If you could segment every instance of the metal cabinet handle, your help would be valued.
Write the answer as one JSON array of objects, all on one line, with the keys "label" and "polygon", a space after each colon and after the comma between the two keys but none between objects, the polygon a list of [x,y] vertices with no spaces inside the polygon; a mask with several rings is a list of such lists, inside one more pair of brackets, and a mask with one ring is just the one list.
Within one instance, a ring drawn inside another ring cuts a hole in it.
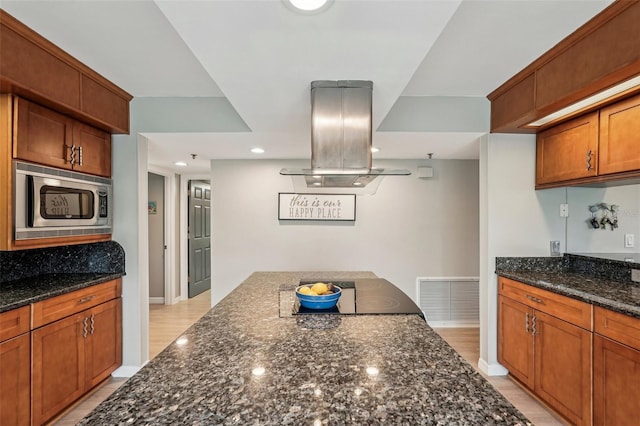
[{"label": "metal cabinet handle", "polygon": [[526,333],[529,333],[530,330],[529,325],[529,320],[530,314],[527,312],[525,316],[525,329]]},{"label": "metal cabinet handle", "polygon": [[540,304],[544,304],[544,301],[541,299],[527,294],[526,297],[528,299],[532,301]]},{"label": "metal cabinet handle", "polygon": [[88,302],[92,300],[96,297],[95,295],[92,295],[85,297],[79,300],[78,303],[78,304],[82,304]]},{"label": "metal cabinet handle", "polygon": [[79,155],[79,160],[78,165],[81,166],[83,165],[83,147],[81,146],[78,147]]},{"label": "metal cabinet handle", "polygon": [[532,336],[536,336],[537,334],[537,317],[534,315],[532,319]]},{"label": "metal cabinet handle", "polygon": [[76,161],[76,148],[75,144],[70,145],[72,146],[67,146],[67,150],[68,148],[70,150],[69,159],[69,164],[73,165]]},{"label": "metal cabinet handle", "polygon": [[88,319],[86,316],[83,321],[83,338],[86,338],[88,333]]},{"label": "metal cabinet handle", "polygon": [[93,335],[95,330],[94,314],[92,314],[90,318],[90,334]]},{"label": "metal cabinet handle", "polygon": [[588,150],[587,152],[586,163],[586,169],[587,171],[591,171],[592,169],[592,163],[591,165],[593,151],[592,150]]}]

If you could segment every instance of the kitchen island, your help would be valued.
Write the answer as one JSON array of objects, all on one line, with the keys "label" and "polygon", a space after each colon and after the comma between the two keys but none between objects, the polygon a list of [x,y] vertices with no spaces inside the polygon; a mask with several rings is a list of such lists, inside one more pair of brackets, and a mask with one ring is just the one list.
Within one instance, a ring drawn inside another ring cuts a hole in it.
[{"label": "kitchen island", "polygon": [[371,272],[256,272],[213,308],[179,338],[145,366],[83,420],[82,425],[109,424],[271,425],[418,424],[505,424],[520,425],[531,423],[516,409],[429,327],[420,315],[281,315],[280,296],[292,291],[301,279],[325,278],[329,280],[375,278]]}]

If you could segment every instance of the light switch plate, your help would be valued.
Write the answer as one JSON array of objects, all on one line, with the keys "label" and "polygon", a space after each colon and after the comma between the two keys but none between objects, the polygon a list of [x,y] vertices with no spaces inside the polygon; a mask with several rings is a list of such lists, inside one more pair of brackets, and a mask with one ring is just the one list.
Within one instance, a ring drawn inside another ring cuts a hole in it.
[{"label": "light switch plate", "polygon": [[627,248],[631,248],[635,246],[635,238],[634,234],[625,234],[625,247]]},{"label": "light switch plate", "polygon": [[550,255],[553,256],[559,256],[561,255],[560,250],[560,241],[550,241]]},{"label": "light switch plate", "polygon": [[569,216],[569,205],[565,203],[561,203],[563,204],[560,204],[560,217],[565,217],[565,218]]}]

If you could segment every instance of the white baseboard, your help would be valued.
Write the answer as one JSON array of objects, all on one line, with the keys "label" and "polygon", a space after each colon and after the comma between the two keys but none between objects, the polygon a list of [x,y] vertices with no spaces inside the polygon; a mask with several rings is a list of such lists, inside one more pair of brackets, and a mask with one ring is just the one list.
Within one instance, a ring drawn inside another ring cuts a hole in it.
[{"label": "white baseboard", "polygon": [[123,365],[114,371],[112,374],[113,377],[127,377],[125,378],[131,377],[139,371],[142,367],[134,366],[125,366]]},{"label": "white baseboard", "polygon": [[509,372],[505,367],[498,363],[488,364],[484,359],[480,358],[478,361],[478,367],[480,371],[489,376],[506,376]]},{"label": "white baseboard", "polygon": [[165,304],[164,297],[149,297],[149,304]]}]

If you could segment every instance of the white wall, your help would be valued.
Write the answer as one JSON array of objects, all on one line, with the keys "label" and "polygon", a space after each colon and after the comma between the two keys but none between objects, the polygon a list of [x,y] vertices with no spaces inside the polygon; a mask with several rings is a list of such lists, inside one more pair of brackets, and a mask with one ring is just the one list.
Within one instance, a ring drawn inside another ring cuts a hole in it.
[{"label": "white wall", "polygon": [[[629,252],[638,253],[640,245],[640,191],[640,185],[627,185],[618,187],[600,188],[567,188],[567,201],[569,205],[569,216],[567,226],[567,252],[580,253],[622,253]],[[619,206],[618,219],[618,228],[613,230],[607,225],[606,229],[595,229],[588,224],[592,216],[588,206],[599,203],[615,204]],[[635,247],[627,248],[624,244],[624,234],[634,234],[636,241]]]},{"label": "white wall", "polygon": [[[213,160],[211,164],[212,202],[212,304],[216,303],[255,270],[369,270],[391,281],[414,299],[417,276],[473,276],[478,274],[478,162],[474,160],[431,161],[435,177],[423,180],[415,176],[385,177],[375,195],[356,197],[356,223],[295,222],[277,221],[278,192],[293,192],[291,177],[278,175],[282,167],[308,167],[308,161],[276,160]],[[396,160],[378,163],[376,167],[407,168],[413,171],[427,161]]]},{"label": "white wall", "polygon": [[503,374],[507,372],[497,363],[497,282],[495,272],[495,257],[542,256],[549,256],[549,245],[551,240],[560,240],[562,248],[566,247],[565,233],[566,219],[559,217],[559,203],[566,203],[566,192],[564,188],[535,191],[535,135],[491,134],[481,140],[480,171],[481,217],[480,301],[481,305],[480,356],[479,365],[481,369],[489,374]]},{"label": "white wall", "polygon": [[121,244],[125,251],[125,266],[126,274],[123,278],[122,294],[123,304],[123,366],[113,374],[119,376],[129,376],[148,360],[148,276],[147,181],[147,151],[148,141],[133,131],[131,135],[113,135],[112,140],[112,174],[114,190],[114,210],[113,239]]}]

